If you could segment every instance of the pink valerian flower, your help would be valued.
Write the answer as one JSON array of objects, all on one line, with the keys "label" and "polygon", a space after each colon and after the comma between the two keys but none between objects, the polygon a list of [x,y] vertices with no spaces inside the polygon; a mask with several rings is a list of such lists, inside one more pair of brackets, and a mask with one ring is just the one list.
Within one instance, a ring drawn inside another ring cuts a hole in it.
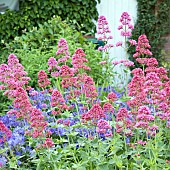
[{"label": "pink valerian flower", "polygon": [[140,140],[136,142],[138,143],[136,144],[142,145],[143,146],[147,144],[147,142],[145,141]]},{"label": "pink valerian flower", "polygon": [[54,115],[62,113],[63,110],[70,110],[70,107],[66,105],[65,101],[62,95],[58,90],[54,89],[51,96],[51,101],[50,105],[55,108],[53,110],[55,111],[52,111],[52,115],[53,113]]},{"label": "pink valerian flower", "polygon": [[64,63],[70,58],[68,50],[68,46],[67,41],[63,38],[61,38],[58,43],[58,47],[57,45],[58,49],[58,52],[57,50],[56,55],[60,55],[61,54],[62,56],[63,57],[58,60],[59,63],[63,62]]},{"label": "pink valerian flower", "polygon": [[104,65],[107,64],[107,61],[103,61],[99,62],[100,65]]},{"label": "pink valerian flower", "polygon": [[136,68],[132,70],[131,73],[135,75],[133,76],[138,76],[143,77],[144,75],[144,73],[142,69],[140,68]]},{"label": "pink valerian flower", "polygon": [[117,98],[117,96],[114,92],[110,92],[107,97],[110,103],[111,102],[115,102]]},{"label": "pink valerian flower", "polygon": [[39,87],[44,88],[48,87],[47,86],[51,84],[50,81],[47,76],[46,72],[44,70],[40,70],[38,73],[38,83]]},{"label": "pink valerian flower", "polygon": [[2,82],[3,83],[1,87],[3,90],[8,89],[4,94],[4,95],[8,95],[9,98],[13,98],[16,88],[21,87],[23,87],[29,83],[27,82],[31,79],[28,77],[26,77],[27,73],[27,72],[24,71],[24,67],[20,64],[18,59],[14,54],[10,54],[8,58],[8,65],[6,64],[1,64],[0,67],[0,82]]},{"label": "pink valerian flower", "polygon": [[134,28],[134,26],[130,23],[131,19],[129,14],[127,12],[123,12],[121,16],[120,21],[122,25],[121,24],[118,28],[118,30],[121,30],[121,36],[128,37],[129,37],[133,34],[131,34],[131,30],[135,29]]},{"label": "pink valerian flower", "polygon": [[75,70],[75,72],[78,72],[79,69],[90,70],[92,69],[84,64],[85,63],[89,61],[84,57],[86,56],[84,52],[81,48],[79,48],[77,49],[76,50],[72,57],[72,63],[73,67]]},{"label": "pink valerian flower", "polygon": [[66,65],[62,65],[59,71],[59,73],[61,77],[62,78],[66,78],[75,76],[74,75],[74,69],[73,69]]},{"label": "pink valerian flower", "polygon": [[134,66],[134,62],[130,61],[126,60],[128,61],[123,62],[124,66],[128,67],[133,66]]},{"label": "pink valerian flower", "polygon": [[0,140],[0,144],[7,141],[7,139],[9,139],[12,135],[12,131],[6,127],[4,123],[1,121],[0,122],[0,132],[2,133],[1,136]]},{"label": "pink valerian flower", "polygon": [[105,43],[104,47],[101,46],[97,49],[100,51],[107,51],[111,48],[115,46],[112,44],[108,44],[108,41],[111,39],[113,39],[113,37],[107,34],[110,34],[111,32],[109,28],[108,23],[105,16],[99,16],[98,21],[98,29],[97,33],[100,35],[102,35],[97,39],[99,40],[103,40]]},{"label": "pink valerian flower", "polygon": [[79,79],[76,77],[71,77],[69,78],[63,78],[61,82],[62,88],[68,88],[72,86],[73,87],[77,87],[78,89],[79,85],[77,81]]},{"label": "pink valerian flower", "polygon": [[54,57],[50,57],[48,60],[48,66],[49,66],[48,70],[49,72],[53,70],[56,70],[57,68],[58,63]]},{"label": "pink valerian flower", "polygon": [[103,36],[99,37],[99,40],[102,40],[106,42],[110,39],[112,39],[112,36],[108,36],[107,33],[111,33],[110,29],[109,28],[108,23],[105,16],[99,16],[98,21],[98,31],[97,32],[100,36],[100,34]]},{"label": "pink valerian flower", "polygon": [[136,46],[137,44],[138,43],[134,40],[128,40],[128,42],[129,42],[131,46]]},{"label": "pink valerian flower", "polygon": [[82,114],[82,119],[84,122],[92,120],[90,121],[93,121],[93,123],[96,123],[96,120],[98,120],[102,118],[105,118],[106,116],[103,111],[102,107],[98,104],[93,104],[92,108],[87,112]]},{"label": "pink valerian flower", "polygon": [[126,134],[127,129],[128,130],[131,131],[132,125],[132,121],[128,118],[130,118],[128,111],[126,108],[121,108],[118,112],[116,116],[116,132],[119,133],[123,133],[128,136],[129,134],[132,135],[132,132]]},{"label": "pink valerian flower", "polygon": [[161,80],[165,82],[165,81],[169,81],[170,79],[168,78],[166,69],[162,67],[158,67],[160,68],[156,68],[156,72],[160,78]]},{"label": "pink valerian flower", "polygon": [[15,95],[15,98],[13,102],[12,103],[14,107],[14,109],[13,109],[9,112],[7,113],[11,114],[15,114],[17,118],[23,118],[27,120],[30,118],[30,113],[32,110],[32,104],[30,103],[28,95],[26,91],[21,87],[20,87],[16,89],[15,93],[14,97]]},{"label": "pink valerian flower", "polygon": [[54,146],[54,143],[52,139],[50,138],[46,138],[46,140],[44,142],[43,147],[46,148],[50,148]]},{"label": "pink valerian flower", "polygon": [[136,118],[137,120],[135,127],[140,128],[146,129],[150,128],[149,125],[149,124],[152,120],[153,122],[155,118],[151,113],[150,109],[146,106],[140,106],[138,110],[138,114]]},{"label": "pink valerian flower", "polygon": [[64,104],[65,102],[65,101],[62,95],[58,90],[54,89],[52,93],[51,100],[51,106],[53,107]]},{"label": "pink valerian flower", "polygon": [[43,115],[41,111],[39,109],[35,108],[33,108],[31,113],[30,116],[29,122],[31,123],[30,126],[32,128],[31,133],[33,137],[34,138],[41,137],[43,136],[43,132],[44,130],[48,124],[45,120]]},{"label": "pink valerian flower", "polygon": [[152,54],[149,49],[152,47],[149,45],[149,42],[146,35],[142,34],[143,35],[139,36],[138,41],[138,43],[136,47],[136,53],[132,56],[135,58],[136,58],[142,55],[147,55],[152,56]]},{"label": "pink valerian flower", "polygon": [[91,101],[93,101],[98,95],[97,91],[96,90],[95,84],[93,80],[93,78],[92,78],[85,73],[83,74],[78,74],[77,77],[78,79],[77,80],[78,84],[76,85],[80,90],[81,88],[81,93],[85,94],[85,97],[89,99]]},{"label": "pink valerian flower", "polygon": [[158,66],[158,60],[157,62],[156,58],[148,58],[147,61],[146,65],[149,67],[154,67]]},{"label": "pink valerian flower", "polygon": [[111,136],[112,136],[112,131],[111,130],[112,128],[106,120],[100,119],[97,124],[96,132],[100,134],[102,134],[106,136],[106,137]]},{"label": "pink valerian flower", "polygon": [[104,103],[103,107],[103,111],[106,113],[113,113],[114,111],[114,107],[112,106],[113,105],[108,102],[107,102],[105,103]]},{"label": "pink valerian flower", "polygon": [[113,61],[112,63],[113,65],[117,65],[121,63],[118,61]]},{"label": "pink valerian flower", "polygon": [[116,47],[121,46],[122,46],[123,42],[121,41],[120,41],[116,43]]}]

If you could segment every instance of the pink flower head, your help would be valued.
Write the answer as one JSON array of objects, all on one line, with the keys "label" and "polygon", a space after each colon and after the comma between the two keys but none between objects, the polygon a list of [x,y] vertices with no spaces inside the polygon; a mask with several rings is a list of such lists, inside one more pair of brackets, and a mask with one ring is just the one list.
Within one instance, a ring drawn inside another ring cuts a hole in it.
[{"label": "pink flower head", "polygon": [[101,61],[100,63],[99,61],[99,64],[104,65],[108,62],[105,61]]},{"label": "pink flower head", "polygon": [[87,112],[82,114],[82,119],[86,121],[93,120],[98,120],[102,118],[105,118],[106,116],[103,111],[103,110],[99,104],[94,104],[91,109]]},{"label": "pink flower head", "polygon": [[86,66],[87,65],[83,64],[89,61],[85,58],[86,55],[82,49],[80,48],[76,49],[76,50],[72,57],[72,64],[74,69],[78,71],[81,67],[82,68],[85,70],[90,70],[90,67]]},{"label": "pink flower head", "polygon": [[52,93],[51,100],[51,105],[52,107],[63,104],[64,102],[65,104],[65,101],[62,95],[58,90],[54,89]]},{"label": "pink flower head", "polygon": [[68,77],[66,78],[74,76],[74,70],[70,68],[70,67],[66,65],[62,65],[60,69],[59,73],[62,78],[65,78]]},{"label": "pink flower head", "polygon": [[123,12],[121,16],[120,21],[122,25],[121,24],[118,28],[118,30],[121,30],[121,36],[125,37],[129,37],[133,34],[131,34],[131,30],[135,29],[133,28],[135,27],[131,24],[130,23],[131,19],[129,14],[127,12]]},{"label": "pink flower head", "polygon": [[11,137],[12,135],[12,131],[6,127],[4,123],[1,121],[0,122],[0,132],[2,133],[1,136],[0,140],[0,144],[7,141],[7,139]]},{"label": "pink flower head", "polygon": [[147,115],[151,114],[151,113],[150,109],[146,106],[140,106],[138,112],[138,114],[143,114]]},{"label": "pink flower head", "polygon": [[68,47],[67,41],[63,38],[61,38],[58,43],[58,52],[57,50],[56,55],[63,54],[65,56],[69,56]]},{"label": "pink flower head", "polygon": [[38,81],[39,87],[44,88],[49,85],[50,85],[50,82],[45,71],[44,70],[40,70],[38,73]]},{"label": "pink flower head", "polygon": [[135,58],[140,56],[141,55],[145,55],[143,54],[147,55],[152,56],[152,54],[149,49],[152,47],[149,45],[149,42],[146,35],[142,34],[143,35],[139,36],[138,41],[138,43],[136,47],[136,53],[132,56]]},{"label": "pink flower head", "polygon": [[114,102],[117,98],[117,96],[114,92],[110,92],[107,97],[108,98],[110,102]]},{"label": "pink flower head", "polygon": [[108,102],[106,102],[105,104],[104,102],[103,108],[104,112],[109,113],[115,112],[114,111],[114,107],[112,106],[113,105]]},{"label": "pink flower head", "polygon": [[[100,119],[97,124],[97,127],[96,132],[100,134],[104,134],[105,135],[109,133],[109,132],[112,128],[106,120]],[[112,136],[112,134],[108,135],[106,136]]]},{"label": "pink flower head", "polygon": [[123,42],[121,41],[120,41],[116,43],[116,47],[121,46],[122,46]]},{"label": "pink flower head", "polygon": [[98,29],[97,33],[100,35],[101,33],[101,35],[98,39],[98,40],[102,40],[106,43],[105,44],[104,48],[100,47],[97,49],[100,51],[105,51],[111,48],[112,47],[114,46],[111,44],[107,44],[107,43],[109,39],[113,39],[113,37],[107,34],[111,33],[110,29],[109,28],[108,23],[105,16],[99,16],[98,21]]},{"label": "pink flower head", "polygon": [[50,148],[54,146],[54,143],[52,139],[50,138],[46,138],[46,140],[44,142],[43,146],[46,148]]},{"label": "pink flower head", "polygon": [[137,42],[134,40],[129,40],[130,45],[135,46],[137,45]]}]

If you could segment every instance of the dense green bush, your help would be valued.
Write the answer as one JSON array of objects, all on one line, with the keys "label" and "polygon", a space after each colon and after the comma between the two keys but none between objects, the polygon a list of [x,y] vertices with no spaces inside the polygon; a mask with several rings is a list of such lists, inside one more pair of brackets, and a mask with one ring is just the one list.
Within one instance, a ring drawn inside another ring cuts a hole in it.
[{"label": "dense green bush", "polygon": [[60,19],[60,17],[54,17],[50,20],[49,20],[43,24],[39,24],[39,28],[34,27],[30,32],[23,33],[23,35],[19,37],[15,37],[15,40],[5,44],[5,58],[7,58],[10,53],[15,53],[18,57],[25,68],[29,75],[32,79],[31,83],[32,87],[37,85],[37,74],[40,69],[48,70],[47,62],[50,57],[55,56],[57,49],[57,43],[60,38],[65,38],[68,42],[70,54],[71,56],[75,52],[76,48],[81,48],[85,51],[87,59],[89,60],[88,64],[91,68],[90,74],[94,79],[94,80],[100,84],[104,81],[104,74],[102,77],[102,66],[98,63],[102,60],[101,57],[101,53],[95,50],[95,45],[87,41],[80,33],[75,30],[71,29],[67,24]]},{"label": "dense green bush", "polygon": [[[138,40],[136,39],[140,36],[138,35],[144,34],[148,37],[150,44],[152,48],[153,57],[154,57],[158,60],[160,65],[163,60],[161,53],[162,50],[165,42],[162,37],[165,33],[170,33],[169,20],[170,22],[170,6],[168,0],[155,0],[151,1],[145,0],[137,0],[138,4],[137,15],[137,20],[135,24],[135,28],[132,32],[132,36],[131,39]],[[136,67],[140,66],[135,61],[133,57],[133,55],[135,51],[135,47],[130,47],[129,51],[130,57],[131,60],[135,62]]]},{"label": "dense green bush", "polygon": [[[60,16],[62,19],[71,22],[75,29],[79,31],[85,31],[86,33],[90,32],[92,33],[96,31],[95,29],[95,25],[92,20],[97,20],[98,16],[98,13],[96,7],[97,1],[85,0],[31,0],[20,0],[19,3],[20,7],[20,11],[12,11],[8,10],[5,14],[0,14],[0,24],[1,22],[0,31],[0,49],[4,48],[3,42],[7,43],[14,39],[15,36],[19,36],[22,35],[24,29],[28,30],[32,29],[33,26],[37,28],[38,24],[42,24],[46,21],[48,20],[54,15]],[[3,49],[0,53],[0,57],[3,53]],[[100,0],[98,0],[99,3]]]}]

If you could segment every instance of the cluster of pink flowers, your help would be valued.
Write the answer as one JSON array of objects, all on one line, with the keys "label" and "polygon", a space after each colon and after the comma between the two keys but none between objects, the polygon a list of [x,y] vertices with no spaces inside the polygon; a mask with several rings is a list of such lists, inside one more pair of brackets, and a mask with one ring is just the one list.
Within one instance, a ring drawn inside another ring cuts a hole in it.
[{"label": "cluster of pink flowers", "polygon": [[103,111],[106,113],[113,113],[114,112],[114,108],[111,103],[107,102],[105,103],[104,103],[103,107]]},{"label": "cluster of pink flowers", "polygon": [[27,92],[21,87],[20,87],[16,89],[15,97],[13,102],[12,103],[14,107],[15,108],[11,110],[7,113],[10,114],[15,114],[17,118],[23,118],[27,120],[29,120],[31,111],[32,111],[32,106],[29,100],[29,98]]},{"label": "cluster of pink flowers", "polygon": [[125,108],[121,108],[118,112],[116,116],[116,132],[119,133],[123,133],[124,135],[131,136],[133,135],[132,129],[133,125],[132,127],[133,124],[131,120],[130,121],[130,116],[127,109]]},{"label": "cluster of pink flowers", "polygon": [[126,60],[122,60],[118,61],[113,61],[112,64],[115,65],[122,64],[127,67],[134,66],[134,63],[132,61]]},{"label": "cluster of pink flowers", "polygon": [[55,115],[62,113],[63,110],[69,110],[70,108],[70,107],[66,105],[65,101],[61,93],[56,89],[54,89],[51,96],[51,101],[50,105],[55,109],[53,111],[52,109],[52,114]]},{"label": "cluster of pink flowers", "polygon": [[44,135],[43,132],[45,128],[48,124],[45,120],[43,114],[42,116],[42,112],[38,109],[36,108],[32,108],[32,112],[31,112],[29,121],[31,122],[30,127],[32,128],[31,132],[31,136],[32,134],[33,138],[42,137]]},{"label": "cluster of pink flowers", "polygon": [[105,115],[103,110],[101,106],[98,104],[93,104],[92,108],[87,112],[82,114],[82,118],[83,122],[90,121],[92,121],[93,124],[96,124],[97,122],[97,120],[101,119],[106,117],[106,115]]},{"label": "cluster of pink flowers", "polygon": [[105,137],[112,136],[112,131],[111,130],[112,128],[106,120],[100,119],[97,124],[96,132],[105,136]]},{"label": "cluster of pink flowers", "polygon": [[135,58],[140,57],[138,56],[145,55],[152,56],[152,52],[150,51],[151,45],[150,47],[149,42],[146,35],[143,34],[139,36],[138,41],[136,48],[136,53],[132,56]]},{"label": "cluster of pink flowers", "polygon": [[4,142],[6,142],[7,139],[11,137],[12,133],[12,131],[6,127],[4,123],[1,121],[0,122],[0,132],[3,133],[3,137],[2,135],[0,139],[0,144]]},{"label": "cluster of pink flowers", "polygon": [[24,67],[20,64],[18,59],[17,58],[14,54],[10,54],[8,58],[8,65],[4,64],[1,64],[0,67],[0,80],[3,84],[0,87],[1,90],[6,90],[4,94],[4,95],[8,95],[9,98],[11,98],[15,96],[15,91],[18,87],[22,87],[28,84],[28,82],[30,79],[31,78],[27,77],[26,78],[27,72],[24,71]]},{"label": "cluster of pink flowers", "polygon": [[50,80],[49,80],[47,75],[45,71],[44,70],[40,70],[38,73],[38,81],[39,87],[44,88],[48,86],[49,84],[50,86]]},{"label": "cluster of pink flowers", "polygon": [[109,101],[110,102],[115,102],[117,98],[117,96],[114,92],[110,92],[107,96],[107,98]]},{"label": "cluster of pink flowers", "polygon": [[98,95],[97,91],[96,93],[96,89],[93,79],[89,76],[87,76],[86,74],[84,75],[83,84],[84,82],[82,91],[85,95],[87,99],[88,98],[92,100],[94,100]]},{"label": "cluster of pink flowers", "polygon": [[112,46],[113,48],[113,44],[108,44],[108,41],[111,39],[113,39],[113,37],[107,34],[112,32],[110,30],[108,24],[108,23],[105,16],[99,16],[98,21],[98,29],[97,33],[100,35],[102,35],[97,39],[99,40],[103,40],[105,43],[104,47],[100,46],[98,49],[98,50],[103,51],[108,51]]},{"label": "cluster of pink flowers", "polygon": [[121,30],[121,36],[128,37],[129,37],[133,34],[131,34],[131,30],[135,29],[134,28],[134,26],[130,23],[131,19],[129,14],[127,12],[123,12],[121,16],[120,21],[122,25],[121,24],[118,28],[118,30]]},{"label": "cluster of pink flowers", "polygon": [[61,38],[58,43],[58,47],[57,45],[58,49],[58,52],[57,50],[56,55],[60,55],[61,53],[62,57],[58,60],[58,63],[66,63],[66,61],[70,58],[69,54],[67,41],[63,38]]},{"label": "cluster of pink flowers", "polygon": [[85,63],[89,61],[85,58],[86,55],[82,49],[80,48],[79,48],[77,49],[76,50],[72,57],[72,63],[73,67],[75,70],[75,72],[78,72],[79,69],[90,70],[92,69],[84,64]]},{"label": "cluster of pink flowers", "polygon": [[[133,98],[127,102],[127,103],[131,110],[131,114],[133,115],[135,122],[136,122],[134,126],[137,128],[141,128],[146,130],[146,134],[151,136],[155,136],[158,126],[154,124],[154,120],[158,118],[164,120],[168,121],[170,120],[169,115],[170,117],[170,89],[169,84],[170,86],[170,80],[167,76],[167,73],[165,69],[161,67],[158,67],[158,63],[156,59],[154,58],[137,58],[136,60],[141,64],[145,66],[145,69],[135,68],[132,72],[134,75],[131,81],[128,86],[129,88],[129,96],[132,96]],[[150,56],[153,55],[149,52],[148,52],[151,47],[150,46],[146,36],[144,35],[143,35],[139,37],[138,48],[137,47],[136,57],[141,56],[139,55],[145,54]]]},{"label": "cluster of pink flowers", "polygon": [[46,138],[46,140],[44,142],[43,147],[46,148],[50,148],[54,146],[54,143],[52,139],[50,138]]}]

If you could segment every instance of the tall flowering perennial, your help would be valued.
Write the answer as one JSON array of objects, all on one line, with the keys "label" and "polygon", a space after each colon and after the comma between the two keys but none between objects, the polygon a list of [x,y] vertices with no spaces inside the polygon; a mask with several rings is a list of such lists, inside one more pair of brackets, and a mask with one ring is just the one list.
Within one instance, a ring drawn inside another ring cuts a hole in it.
[{"label": "tall flowering perennial", "polygon": [[56,55],[62,55],[62,56],[58,61],[58,63],[65,63],[66,65],[66,61],[70,58],[69,54],[67,41],[63,38],[61,38],[58,43],[58,47],[57,45],[58,49],[58,52],[57,50]]},{"label": "tall flowering perennial", "polygon": [[151,45],[150,47],[149,42],[146,35],[145,34],[141,34],[143,35],[139,36],[138,41],[136,48],[136,53],[132,56],[135,58],[140,57],[141,55],[144,56],[142,55],[152,56],[152,52],[150,51]]},{"label": "tall flowering perennial", "polygon": [[[120,19],[121,24],[118,28],[118,30],[121,30],[121,36],[126,37],[130,37],[132,35],[131,32],[134,28],[134,26],[130,23],[131,21],[130,15],[126,12],[123,12]],[[136,43],[134,41],[129,41],[133,43],[133,42]]]},{"label": "tall flowering perennial", "polygon": [[112,131],[111,130],[112,128],[106,120],[100,119],[97,124],[97,127],[96,132],[101,135],[104,135],[106,137],[112,136]]},{"label": "tall flowering perennial", "polygon": [[123,133],[123,135],[130,136],[134,135],[133,134],[132,130],[133,128],[133,123],[131,119],[130,120],[130,116],[127,109],[125,108],[121,108],[118,112],[116,116],[116,132],[119,133]]},{"label": "tall flowering perennial", "polygon": [[82,114],[82,118],[83,122],[90,121],[91,121],[92,124],[96,125],[98,120],[106,117],[106,115],[105,115],[103,110],[101,106],[98,104],[93,104],[92,108],[87,112]]},{"label": "tall flowering perennial", "polygon": [[46,72],[44,70],[40,70],[38,73],[38,81],[39,87],[44,88],[48,86],[49,84],[50,86],[50,81],[47,76]]},{"label": "tall flowering perennial", "polygon": [[30,118],[30,114],[32,110],[32,104],[30,103],[28,95],[26,91],[21,87],[20,87],[16,89],[15,97],[13,102],[12,102],[14,109],[13,109],[8,112],[8,114],[15,114],[17,118],[23,118],[27,120]]},{"label": "tall flowering perennial", "polygon": [[50,104],[53,109],[52,112],[53,115],[56,115],[62,113],[63,110],[69,110],[70,108],[70,107],[66,105],[65,100],[62,95],[58,90],[54,89],[51,96],[51,102]]},{"label": "tall flowering perennial", "polygon": [[73,66],[73,67],[75,70],[75,72],[79,72],[77,71],[81,69],[86,70],[90,70],[92,69],[84,64],[88,62],[88,61],[85,57],[86,55],[83,50],[84,49],[79,48],[77,49],[76,50],[72,57],[72,62],[71,62]]},{"label": "tall flowering perennial", "polygon": [[167,77],[167,73],[165,69],[161,67],[158,67],[158,63],[156,59],[154,58],[137,58],[143,55],[147,55],[151,56],[152,54],[149,49],[151,48],[148,41],[146,36],[145,35],[141,35],[138,40],[138,46],[137,46],[135,55],[136,61],[143,65],[143,70],[139,68],[132,70],[132,72],[134,75],[131,81],[128,86],[129,88],[129,96],[132,96],[133,98],[127,102],[129,107],[130,107],[132,113],[135,121],[136,121],[135,127],[144,129],[147,135],[151,136],[155,136],[157,128],[156,129],[157,125],[155,124],[155,120],[159,119],[166,120],[168,125],[170,110],[170,103],[168,102],[170,98],[169,91],[169,87],[166,85],[169,84],[170,79]]},{"label": "tall flowering perennial", "polygon": [[113,48],[113,44],[108,44],[108,41],[111,39],[113,39],[113,37],[107,34],[112,32],[110,30],[108,24],[108,23],[105,16],[99,16],[98,21],[98,29],[97,33],[100,35],[102,35],[97,39],[99,40],[103,40],[105,43],[104,47],[101,46],[97,49],[103,51],[108,52],[108,51],[112,46]]},{"label": "tall flowering perennial", "polygon": [[44,136],[43,132],[48,124],[45,120],[43,115],[42,114],[42,113],[39,109],[35,108],[33,108],[31,114],[30,113],[30,117],[29,121],[31,122],[30,126],[32,129],[29,133],[28,131],[28,135],[31,131],[31,135],[35,138]]},{"label": "tall flowering perennial", "polygon": [[8,95],[9,98],[15,96],[15,90],[19,87],[23,87],[29,83],[27,82],[31,79],[25,75],[27,75],[27,72],[24,71],[24,67],[20,64],[18,59],[14,54],[10,54],[8,58],[8,65],[4,64],[1,64],[0,67],[0,80],[2,83],[2,85],[0,87],[1,90],[6,90],[4,94],[4,95]]},{"label": "tall flowering perennial", "polygon": [[0,122],[0,144],[6,142],[8,138],[9,139],[12,135],[12,131],[6,127],[4,123],[1,121]]}]

